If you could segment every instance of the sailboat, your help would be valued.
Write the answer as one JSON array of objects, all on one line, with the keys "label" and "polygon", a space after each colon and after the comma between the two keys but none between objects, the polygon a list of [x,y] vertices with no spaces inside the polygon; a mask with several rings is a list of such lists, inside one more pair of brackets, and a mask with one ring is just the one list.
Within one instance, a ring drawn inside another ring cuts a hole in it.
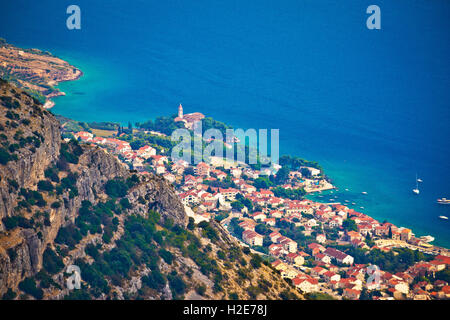
[{"label": "sailboat", "polygon": [[420,192],[418,188],[418,182],[417,173],[416,176],[416,188],[412,190],[414,192],[412,193],[419,194]]}]

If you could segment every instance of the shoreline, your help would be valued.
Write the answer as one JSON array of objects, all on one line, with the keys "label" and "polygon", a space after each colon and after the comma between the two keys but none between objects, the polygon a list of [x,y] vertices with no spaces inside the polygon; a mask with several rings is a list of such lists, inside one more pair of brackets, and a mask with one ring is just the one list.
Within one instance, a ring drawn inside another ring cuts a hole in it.
[{"label": "shoreline", "polygon": [[[44,104],[44,108],[48,110],[54,107],[56,104],[52,99],[52,98],[66,95],[65,92],[57,91],[47,95],[47,99]],[[55,80],[58,84],[62,82],[79,80],[84,74],[79,68],[75,67],[75,74],[71,77],[59,80]],[[316,194],[319,191],[324,191],[336,189],[338,188],[333,183],[332,187],[321,190],[311,190],[307,193],[311,195]],[[437,248],[442,248],[447,249],[443,245],[432,245]],[[393,216],[389,215],[383,218],[387,220],[391,220]],[[347,206],[349,204],[340,202],[342,204]],[[403,225],[403,224],[400,220],[398,224]],[[431,232],[420,232],[424,234]],[[70,65],[68,61],[63,60],[68,64]],[[438,234],[435,238],[439,239]],[[321,203],[321,200],[315,200]]]},{"label": "shoreline", "polygon": [[[46,96],[46,101],[43,105],[44,108],[48,110],[54,107],[57,104],[51,99],[57,97],[64,96],[67,94],[66,93],[57,89],[58,90],[47,95]],[[84,74],[79,68],[76,68],[76,76],[73,76],[75,77],[71,79],[67,79],[59,80],[61,81],[55,80],[57,84],[58,85],[63,82],[75,81],[80,79]]]},{"label": "shoreline", "polygon": [[78,80],[85,74],[77,67],[72,65],[67,61],[62,59],[48,51],[43,51],[36,48],[22,48],[3,41],[0,45],[0,75],[13,82],[18,87],[26,90],[30,90],[39,100],[45,97],[44,108],[51,109],[55,104],[52,98],[66,94],[60,90],[58,86],[61,82]]}]

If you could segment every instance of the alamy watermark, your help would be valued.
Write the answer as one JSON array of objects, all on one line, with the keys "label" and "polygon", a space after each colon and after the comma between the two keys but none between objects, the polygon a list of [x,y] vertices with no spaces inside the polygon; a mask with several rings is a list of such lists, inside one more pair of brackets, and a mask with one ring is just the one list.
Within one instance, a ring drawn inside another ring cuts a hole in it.
[{"label": "alamy watermark", "polygon": [[81,271],[79,267],[75,265],[69,265],[67,268],[66,273],[71,274],[67,279],[66,284],[68,289],[71,290],[76,289],[80,289],[81,287]]},{"label": "alamy watermark", "polygon": [[369,30],[377,29],[377,30],[381,29],[381,10],[379,6],[375,5],[371,5],[367,8],[366,13],[368,14],[372,14],[367,18],[366,25]]},{"label": "alamy watermark", "polygon": [[366,282],[367,283],[367,287],[371,289],[371,290],[376,289],[380,289],[381,278],[381,274],[380,269],[377,265],[369,265],[367,268],[367,273],[369,277],[368,278]]},{"label": "alamy watermark", "polygon": [[[201,162],[210,162],[212,157],[224,158],[224,148],[225,150],[225,157],[228,161],[252,164],[260,163],[265,165],[272,164],[278,164],[279,156],[279,129],[270,129],[270,144],[268,140],[268,129],[248,129],[244,131],[243,129],[225,129],[225,138],[222,131],[214,128],[207,129],[203,133],[202,126],[202,122],[198,120],[193,127],[193,131],[183,128],[178,129],[171,133],[171,140],[178,143],[172,150],[171,157],[174,162],[181,160],[191,163],[197,164]],[[270,145],[270,155],[268,151]]]},{"label": "alamy watermark", "polygon": [[[81,8],[77,5],[69,5],[66,10],[66,13],[70,15],[66,21],[66,25],[69,30],[81,30]],[[366,19],[366,25],[369,30],[377,29],[377,30],[381,29],[381,10],[379,6],[375,5],[371,5],[366,8],[366,13],[371,15]]]},{"label": "alamy watermark", "polygon": [[80,30],[81,28],[81,10],[79,6],[77,5],[71,5],[67,7],[66,12],[66,13],[71,15],[66,19],[66,25],[69,30],[73,30],[75,29]]}]

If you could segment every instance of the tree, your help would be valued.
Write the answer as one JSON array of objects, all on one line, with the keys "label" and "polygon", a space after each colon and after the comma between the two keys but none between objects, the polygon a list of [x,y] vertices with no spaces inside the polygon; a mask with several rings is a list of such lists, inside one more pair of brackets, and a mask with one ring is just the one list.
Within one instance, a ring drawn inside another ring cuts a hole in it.
[{"label": "tree", "polygon": [[371,297],[366,288],[364,287],[361,292],[360,297],[359,299],[362,300],[371,300]]},{"label": "tree", "polygon": [[53,190],[53,186],[51,182],[47,180],[40,180],[37,185],[39,190],[44,191],[51,191]]},{"label": "tree", "polygon": [[171,289],[177,294],[175,295],[180,295],[184,293],[186,289],[186,285],[180,276],[176,275],[169,274],[168,277],[169,282]]},{"label": "tree", "polygon": [[195,173],[193,167],[190,166],[188,167],[184,170],[184,174],[187,175],[194,175]]},{"label": "tree", "polygon": [[128,187],[122,179],[112,179],[114,180],[109,180],[105,185],[105,193],[111,197],[123,197],[127,194],[128,188]]},{"label": "tree", "polygon": [[18,295],[10,288],[8,288],[7,292],[3,295],[2,300],[12,300]]},{"label": "tree", "polygon": [[258,189],[265,189],[269,188],[272,184],[268,178],[266,177],[258,177],[254,182],[254,186]]},{"label": "tree", "polygon": [[271,233],[273,231],[265,225],[260,223],[261,224],[256,225],[255,230],[258,233],[263,235],[267,235]]},{"label": "tree", "polygon": [[187,227],[187,229],[192,230],[195,228],[195,220],[191,217],[189,217],[189,221]]},{"label": "tree", "polygon": [[280,169],[279,169],[276,175],[275,182],[278,184],[282,184],[286,182],[288,180],[289,176],[290,169],[286,166],[284,166]]},{"label": "tree", "polygon": [[306,193],[303,188],[297,189],[286,189],[281,187],[277,187],[271,190],[273,191],[273,192],[276,197],[288,198],[292,200],[301,200]]},{"label": "tree", "polygon": [[32,278],[27,278],[20,282],[19,285],[19,289],[26,293],[31,295],[35,298],[39,300],[43,298],[43,293],[42,289],[36,287],[36,283],[34,279]]},{"label": "tree", "polygon": [[7,149],[3,149],[5,148],[0,148],[0,164],[6,164],[10,161],[12,160],[16,160],[17,158],[17,156],[11,156]]},{"label": "tree", "polygon": [[235,210],[239,211],[243,209],[244,207],[244,205],[239,201],[234,201],[231,203],[231,207]]},{"label": "tree", "polygon": [[307,178],[311,178],[311,171],[307,168],[301,168],[300,171],[303,177]]},{"label": "tree", "polygon": [[351,219],[347,218],[349,219],[344,220],[343,225],[342,225],[345,230],[350,231],[357,231],[358,229],[355,221]]},{"label": "tree", "polygon": [[43,258],[43,266],[46,271],[51,274],[55,274],[62,270],[64,268],[64,264],[61,258],[49,247],[46,247],[48,248],[44,251]]}]

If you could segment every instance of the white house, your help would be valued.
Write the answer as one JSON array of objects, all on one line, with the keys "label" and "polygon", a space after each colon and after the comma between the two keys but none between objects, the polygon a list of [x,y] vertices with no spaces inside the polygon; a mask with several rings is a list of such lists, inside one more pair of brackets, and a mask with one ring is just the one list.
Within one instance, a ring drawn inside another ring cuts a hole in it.
[{"label": "white house", "polygon": [[305,293],[317,292],[319,290],[318,285],[318,281],[317,279],[303,278],[294,278],[293,281],[294,286],[298,289]]},{"label": "white house", "polygon": [[243,230],[242,237],[243,241],[250,245],[255,246],[262,246],[263,244],[263,236],[251,230],[245,230],[244,232]]}]

